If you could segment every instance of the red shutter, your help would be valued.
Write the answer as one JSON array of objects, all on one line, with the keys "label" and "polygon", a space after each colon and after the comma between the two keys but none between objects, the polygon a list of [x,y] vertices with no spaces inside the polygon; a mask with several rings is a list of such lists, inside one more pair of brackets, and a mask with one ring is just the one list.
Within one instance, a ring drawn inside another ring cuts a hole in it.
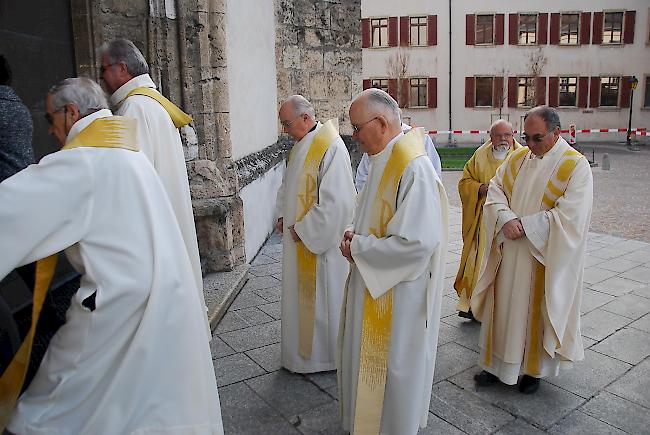
[{"label": "red shutter", "polygon": [[427,94],[428,92],[427,99],[427,104],[429,108],[437,108],[437,78],[429,77],[428,79]]},{"label": "red shutter", "polygon": [[630,106],[631,79],[631,76],[625,76],[621,78],[620,105],[621,108],[629,108]]},{"label": "red shutter", "polygon": [[432,46],[437,45],[437,15],[429,15],[427,18],[427,45]]},{"label": "red shutter", "polygon": [[397,101],[399,101],[397,93],[398,93],[398,86],[397,79],[389,79],[388,82],[388,92],[391,97]]},{"label": "red shutter", "polygon": [[579,77],[578,82],[578,90],[577,103],[578,107],[585,108],[587,107],[589,87],[589,77]]},{"label": "red shutter", "polygon": [[591,22],[591,12],[582,12],[580,16],[580,44],[584,45],[588,45],[590,40]]},{"label": "red shutter", "polygon": [[369,89],[371,86],[371,80],[369,79],[363,79],[362,84],[363,91],[364,90]]},{"label": "red shutter", "polygon": [[548,13],[539,13],[538,16],[537,40],[537,44],[542,45],[547,44],[548,24]]},{"label": "red shutter", "polygon": [[509,14],[509,44],[512,45],[517,45],[518,43],[518,14],[514,13],[515,14]]},{"label": "red shutter", "polygon": [[388,22],[388,45],[391,47],[396,47],[398,44],[398,21],[397,17],[389,17]]},{"label": "red shutter", "polygon": [[508,107],[514,108],[517,107],[517,77],[508,77],[508,88],[507,93]]},{"label": "red shutter", "polygon": [[496,14],[495,19],[495,25],[496,29],[495,34],[495,44],[498,45],[503,45],[504,43],[504,14]]},{"label": "red shutter", "polygon": [[475,77],[465,77],[465,107],[475,107]]},{"label": "red shutter", "polygon": [[624,27],[623,42],[626,44],[632,44],[634,41],[635,16],[635,11],[626,11],[624,15]]},{"label": "red shutter", "polygon": [[544,105],[546,101],[546,78],[544,77],[537,77],[536,88],[535,95],[536,93],[536,103],[539,107],[539,105]]},{"label": "red shutter", "polygon": [[409,79],[407,78],[404,78],[400,79],[400,91],[399,98],[398,102],[400,107],[405,108],[409,106]]},{"label": "red shutter", "polygon": [[560,38],[560,13],[551,13],[550,30],[550,36],[549,40],[551,45],[558,45]]},{"label": "red shutter", "polygon": [[400,37],[399,46],[409,46],[409,17],[399,17],[399,29]]},{"label": "red shutter", "polygon": [[503,100],[502,102],[503,94],[503,84],[504,78],[499,76],[495,76],[493,82],[493,107],[496,108],[503,107]]},{"label": "red shutter", "polygon": [[549,106],[554,107],[559,107],[559,77],[549,77],[549,93],[548,97],[549,101]]},{"label": "red shutter", "polygon": [[600,95],[600,77],[591,77],[590,82],[590,102],[589,107],[599,107]]},{"label": "red shutter", "polygon": [[474,45],[475,43],[475,15],[473,14],[467,14],[466,17],[466,45]]},{"label": "red shutter", "polygon": [[592,44],[597,45],[601,44],[602,42],[603,17],[603,12],[594,12],[593,23]]},{"label": "red shutter", "polygon": [[370,21],[367,17],[361,20],[362,45],[362,48],[366,48],[370,47]]}]

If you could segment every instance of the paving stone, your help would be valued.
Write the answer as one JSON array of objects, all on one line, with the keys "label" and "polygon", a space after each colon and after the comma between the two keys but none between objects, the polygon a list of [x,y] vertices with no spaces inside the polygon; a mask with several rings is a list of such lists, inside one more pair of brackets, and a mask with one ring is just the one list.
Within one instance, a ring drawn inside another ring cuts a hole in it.
[{"label": "paving stone", "polygon": [[584,349],[586,349],[590,348],[593,344],[597,343],[597,341],[592,339],[588,337],[582,336],[583,343]]},{"label": "paving stone", "polygon": [[243,320],[247,322],[249,326],[271,322],[275,319],[259,309],[258,307],[252,307],[232,311],[239,315]]},{"label": "paving stone", "polygon": [[517,419],[509,423],[497,431],[494,435],[534,435],[542,434],[547,433],[533,426],[524,420],[523,419],[517,418]]},{"label": "paving stone", "polygon": [[421,429],[418,431],[418,435],[438,435],[442,434],[449,435],[461,435],[465,433],[463,432],[452,425],[433,414],[429,412],[427,424],[426,428]]},{"label": "paving stone", "polygon": [[215,359],[232,355],[237,353],[218,337],[214,336],[210,343],[211,354],[213,359]]},{"label": "paving stone", "polygon": [[268,303],[267,301],[259,296],[249,289],[243,288],[237,296],[233,302],[229,310],[238,310],[244,308],[252,307]]},{"label": "paving stone", "polygon": [[646,250],[638,250],[629,253],[620,257],[620,258],[641,263],[649,263],[650,261],[650,252]]},{"label": "paving stone", "polygon": [[602,243],[601,244],[599,240],[602,238],[598,238],[598,240],[594,241],[589,241],[586,248],[586,252],[590,253],[597,250],[602,249],[608,246],[608,244]]},{"label": "paving stone", "polygon": [[267,304],[263,305],[260,305],[258,308],[270,316],[276,319],[280,319],[281,317],[281,302],[276,302]]},{"label": "paving stone", "polygon": [[502,383],[487,387],[476,388],[473,378],[474,374],[478,372],[478,368],[473,368],[465,371],[449,379],[453,383],[469,391],[492,404],[541,428],[548,428],[578,407],[585,400],[580,397],[546,382],[542,381],[539,389],[534,395],[523,395],[518,392],[515,386],[509,386]]},{"label": "paving stone", "polygon": [[650,314],[644,316],[638,320],[628,325],[629,327],[644,331],[650,333]]},{"label": "paving stone", "polygon": [[256,277],[273,275],[276,274],[281,273],[282,269],[282,264],[279,262],[276,262],[268,264],[254,266],[250,268],[250,273]]},{"label": "paving stone", "polygon": [[626,317],[633,319],[638,319],[646,314],[650,313],[650,299],[645,298],[632,294],[627,294],[616,298],[614,301],[600,307],[604,310]]},{"label": "paving stone", "polygon": [[457,305],[457,301],[456,301],[451,298],[447,296],[443,296],[442,298],[441,313],[441,317],[444,317],[457,313],[456,307]]},{"label": "paving stone", "polygon": [[642,283],[636,281],[616,276],[589,286],[591,289],[615,296],[620,296],[631,292],[646,286]]},{"label": "paving stone", "polygon": [[592,256],[588,254],[585,257],[585,262],[584,267],[589,267],[598,265],[606,261],[606,260],[601,258]]},{"label": "paving stone", "polygon": [[650,250],[650,244],[641,241],[629,239],[612,245],[612,249],[613,248],[624,251],[630,252],[640,250]]},{"label": "paving stone", "polygon": [[548,432],[555,434],[585,435],[602,434],[602,435],[609,434],[625,434],[625,433],[606,423],[590,416],[579,411],[574,411],[558,423],[551,428]]},{"label": "paving stone", "polygon": [[270,434],[295,434],[300,433],[292,426],[275,410],[267,404],[246,385],[242,382],[221,388],[219,390],[221,409],[225,434],[249,435]]},{"label": "paving stone", "polygon": [[570,392],[585,398],[589,398],[596,394],[618,378],[630,369],[631,365],[610,357],[591,350],[585,350],[585,360],[573,363],[570,369],[561,371],[559,376],[545,378],[546,381]]},{"label": "paving stone", "polygon": [[[596,284],[610,278],[615,276],[618,273],[607,270],[601,268],[597,266],[590,267],[586,267],[584,270],[583,281],[588,284]],[[593,288],[593,286],[589,286]]]},{"label": "paving stone", "polygon": [[621,277],[648,284],[650,283],[650,268],[643,266],[639,266],[629,270],[625,272],[620,275]]},{"label": "paving stone", "polygon": [[272,276],[277,279],[277,280],[282,281],[282,273],[280,272],[281,273],[273,274]]},{"label": "paving stone", "polygon": [[592,399],[581,408],[581,411],[608,424],[631,434],[637,434],[648,433],[650,426],[650,412],[646,408],[610,393],[606,392],[602,392]]},{"label": "paving stone", "polygon": [[220,338],[236,351],[241,352],[280,342],[280,320],[272,322],[241,329],[236,331],[228,332],[221,334]]},{"label": "paving stone", "polygon": [[264,255],[274,256],[274,254],[282,253],[283,249],[283,248],[282,244],[265,244],[260,250],[259,252]]},{"label": "paving stone", "polygon": [[241,329],[250,326],[237,312],[233,311],[228,311],[223,317],[214,331],[218,334]]},{"label": "paving stone", "polygon": [[278,233],[273,233],[265,243],[266,244],[270,245],[277,244],[281,244],[282,242],[283,237],[282,234]]},{"label": "paving stone", "polygon": [[271,287],[263,289],[254,290],[255,293],[269,302],[276,302],[281,300],[281,296],[282,288],[281,286],[274,286],[276,287]]},{"label": "paving stone", "polygon": [[215,372],[218,387],[232,384],[267,373],[262,368],[244,354],[240,353],[236,354],[214,360]]},{"label": "paving stone", "polygon": [[335,369],[331,371],[313,373],[306,375],[308,379],[322,389],[326,389],[331,387],[337,385],[337,373]]},{"label": "paving stone", "polygon": [[459,344],[480,354],[481,350],[479,344],[480,333],[480,329],[481,325],[477,322],[469,321],[471,322],[464,322],[459,328],[462,332],[462,336],[454,341]]},{"label": "paving stone", "polygon": [[631,323],[631,319],[605,311],[599,308],[592,311],[581,317],[581,329],[582,335],[593,339],[599,341],[603,339],[630,323]]},{"label": "paving stone", "polygon": [[247,351],[246,354],[248,356],[260,366],[268,372],[276,371],[281,369],[281,343],[276,343]]},{"label": "paving stone", "polygon": [[603,262],[598,265],[598,267],[604,269],[617,272],[624,272],[639,266],[640,263],[624,259],[620,258],[611,259]]},{"label": "paving stone", "polygon": [[429,409],[433,414],[448,422],[452,422],[456,427],[469,434],[489,434],[515,419],[512,415],[482,400],[475,395],[454,385],[447,381],[443,381],[434,385]]},{"label": "paving stone", "polygon": [[639,288],[635,289],[632,293],[646,298],[650,298],[650,286],[646,286]]},{"label": "paving stone", "polygon": [[445,265],[445,269],[444,274],[445,278],[450,278],[455,277],[458,271],[459,263],[460,262],[451,262],[453,263],[448,263]]},{"label": "paving stone", "polygon": [[437,351],[434,375],[434,383],[438,382],[476,365],[478,360],[478,353],[468,349],[458,344],[452,342],[439,347]]},{"label": "paving stone", "polygon": [[607,388],[608,391],[618,396],[636,403],[645,407],[650,408],[650,378],[650,359],[646,359],[634,367],[622,377]]},{"label": "paving stone", "polygon": [[637,364],[650,355],[650,334],[646,332],[631,328],[623,328],[599,343],[593,346],[593,350],[631,364]]},{"label": "paving stone", "polygon": [[326,389],[326,391],[330,396],[336,400],[338,400],[338,385],[336,385],[332,387]]},{"label": "paving stone", "polygon": [[463,336],[463,332],[458,328],[450,325],[446,323],[441,321],[439,326],[439,330],[438,339],[437,345],[440,346],[453,341]]},{"label": "paving stone", "polygon": [[300,432],[306,435],[320,435],[324,433],[331,434],[348,434],[342,429],[340,414],[340,407],[338,401],[332,401],[323,405],[299,414],[300,422],[297,428]]},{"label": "paving stone", "polygon": [[608,234],[604,234],[598,239],[598,243],[604,244],[607,245],[612,245],[625,241],[626,239],[620,237],[614,236]]},{"label": "paving stone", "polygon": [[606,247],[599,249],[589,251],[589,255],[601,258],[608,260],[611,259],[618,258],[628,253],[629,252],[611,247]]},{"label": "paving stone", "polygon": [[255,258],[251,263],[251,266],[256,266],[268,264],[273,263],[279,262],[275,259],[269,256],[262,254],[258,254]]},{"label": "paving stone", "polygon": [[616,298],[611,295],[586,288],[583,288],[582,292],[581,307],[580,312],[582,314],[586,313],[607,303],[612,301]]},{"label": "paving stone", "polygon": [[267,288],[272,287],[276,287],[282,284],[275,278],[268,276],[263,277],[254,277],[250,278],[244,286],[242,291],[247,290],[254,290]]},{"label": "paving stone", "polygon": [[302,375],[291,373],[285,370],[280,370],[246,381],[249,387],[286,417],[294,416],[332,401],[333,399],[327,394],[310,382]]}]

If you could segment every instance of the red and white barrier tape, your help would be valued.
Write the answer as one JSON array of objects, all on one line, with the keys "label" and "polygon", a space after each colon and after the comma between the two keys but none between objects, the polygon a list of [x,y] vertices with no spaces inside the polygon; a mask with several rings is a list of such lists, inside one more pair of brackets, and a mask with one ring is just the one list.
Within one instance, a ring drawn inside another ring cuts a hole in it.
[{"label": "red and white barrier tape", "polygon": [[[489,134],[489,130],[450,130],[452,131],[444,130],[431,130],[427,133],[431,135],[446,134],[482,134],[484,135]],[[623,128],[617,129],[576,129],[576,133],[580,133],[584,134],[589,133],[627,133],[627,129]],[[630,131],[633,133],[642,136],[648,136],[647,128],[634,128]],[[561,133],[567,134],[571,131],[567,130],[561,130]],[[513,133],[518,135],[519,131],[515,130],[514,129]]]}]

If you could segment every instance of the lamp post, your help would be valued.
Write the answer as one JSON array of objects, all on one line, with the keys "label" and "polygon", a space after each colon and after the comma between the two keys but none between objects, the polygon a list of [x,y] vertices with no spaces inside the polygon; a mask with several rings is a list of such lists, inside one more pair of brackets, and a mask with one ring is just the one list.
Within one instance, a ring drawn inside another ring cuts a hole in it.
[{"label": "lamp post", "polygon": [[627,133],[626,142],[626,146],[630,149],[632,148],[631,139],[631,125],[633,102],[633,97],[634,89],[636,89],[638,83],[638,79],[633,75],[630,82],[631,87],[630,98],[630,102],[629,107],[630,107]]}]

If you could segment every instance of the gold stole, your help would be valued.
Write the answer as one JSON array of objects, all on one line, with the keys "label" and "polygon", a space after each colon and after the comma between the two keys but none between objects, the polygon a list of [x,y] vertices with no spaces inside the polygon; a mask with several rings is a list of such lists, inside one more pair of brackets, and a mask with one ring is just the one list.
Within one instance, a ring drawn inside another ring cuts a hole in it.
[{"label": "gold stole", "polygon": [[[58,253],[37,261],[33,299],[32,319],[30,328],[23,342],[9,365],[0,378],[0,431],[4,430],[8,423],[24,382],[29,364],[34,337],[42,306],[53,277],[56,266]],[[61,149],[65,150],[80,147],[119,148],[135,151],[139,150],[136,144],[136,123],[135,119],[114,116],[97,119],[90,124]]]},{"label": "gold stole", "polygon": [[[297,260],[299,316],[299,353],[302,357],[307,359],[311,358],[315,315],[317,264],[317,255],[308,250],[304,243],[301,241],[296,244]],[[331,143],[339,136],[337,120],[331,119],[324,124],[315,134],[306,156],[301,176],[298,185],[299,186],[295,222],[302,220],[318,199],[318,171],[322,160]],[[293,150],[289,158],[292,158]]]},{"label": "gold stole", "polygon": [[[366,287],[363,312],[359,369],[354,426],[354,434],[379,434],[382,414],[390,344],[392,319],[393,288],[374,300]],[[395,143],[383,173],[372,207],[370,219],[370,233],[379,238],[386,236],[387,226],[396,211],[397,195],[400,181],[405,169],[414,158],[426,154],[423,143],[424,134],[422,128],[414,128]]]},{"label": "gold stole", "polygon": [[[541,375],[541,361],[543,350],[543,335],[544,329],[542,308],[545,304],[545,267],[537,259],[533,258],[534,273],[532,279],[532,299],[529,303],[530,311],[526,342],[527,344],[524,359],[524,373],[531,375]],[[563,153],[548,181],[541,201],[540,210],[547,211],[555,207],[558,199],[563,196],[573,172],[579,160],[584,157],[576,149],[570,148]],[[503,175],[503,182],[504,192],[510,203],[513,189],[519,171],[529,151],[529,147],[524,147],[513,154]],[[487,338],[485,364],[490,366],[492,349],[492,330],[494,311],[493,309]],[[561,346],[556,336],[556,349]]]},{"label": "gold stole", "polygon": [[138,87],[129,92],[123,101],[133,95],[141,95],[149,97],[160,103],[170,116],[176,128],[180,128],[192,122],[192,118],[160,93],[153,88],[145,87]]}]

